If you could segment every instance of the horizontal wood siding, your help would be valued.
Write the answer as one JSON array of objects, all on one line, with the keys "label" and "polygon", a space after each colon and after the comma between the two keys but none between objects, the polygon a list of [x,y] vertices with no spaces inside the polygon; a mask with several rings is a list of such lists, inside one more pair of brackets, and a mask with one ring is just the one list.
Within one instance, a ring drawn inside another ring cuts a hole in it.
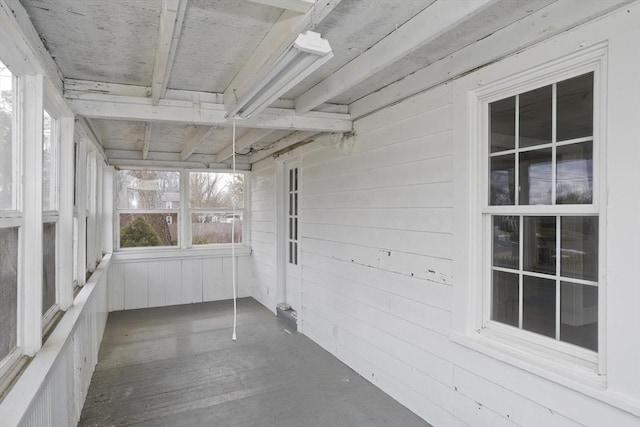
[{"label": "horizontal wood siding", "polygon": [[[450,86],[443,86],[423,96],[417,97],[356,122],[356,140],[351,154],[345,155],[330,147],[303,153],[301,206],[303,313],[302,320],[304,333],[314,339],[365,377],[434,425],[453,425],[455,417],[452,410],[456,394],[453,387],[454,365],[447,355],[454,349],[448,339],[451,322],[452,245],[453,217],[452,97]],[[471,399],[459,397],[470,408]]]},{"label": "horizontal wood siding", "polygon": [[274,311],[277,303],[277,261],[276,256],[277,248],[276,225],[276,164],[270,157],[253,166],[251,177],[251,241],[252,255],[251,259],[254,275],[251,285],[252,296],[270,310]]},{"label": "horizontal wood siding", "polygon": [[[281,161],[297,160],[300,168],[300,214],[302,302],[298,323],[301,331],[434,426],[632,426],[639,425],[640,384],[637,340],[629,338],[639,334],[638,323],[628,324],[621,317],[638,320],[635,308],[618,315],[608,302],[608,389],[577,383],[516,363],[510,363],[452,339],[453,313],[457,313],[460,282],[454,292],[457,262],[466,262],[456,250],[456,214],[461,215],[460,189],[454,188],[454,169],[460,162],[454,155],[454,138],[464,138],[465,125],[458,128],[467,111],[457,111],[456,85],[461,79],[413,97],[355,122],[355,141],[348,154],[328,145],[312,144],[296,149],[281,159],[266,159],[252,166],[252,262],[254,270],[253,296],[272,310],[275,304],[277,261],[277,172]],[[637,96],[620,114],[610,120],[617,130],[608,134],[610,164],[627,164],[626,169],[607,170],[610,190],[609,217],[622,219],[607,227],[609,265],[617,266],[606,274],[619,285],[607,288],[607,296],[623,303],[623,294],[637,297],[637,264],[631,262],[639,244],[618,247],[612,237],[622,241],[625,230],[638,230],[638,198],[629,196],[630,180],[640,175],[632,164],[639,159],[637,138],[624,138],[625,131],[637,137],[638,124],[630,118],[640,107]],[[564,44],[575,47],[609,41],[609,74],[625,75],[629,86],[637,88],[639,80],[630,78],[640,70],[638,51],[640,3],[577,29]],[[541,64],[524,52],[508,60],[525,62],[519,67],[532,68]],[[465,76],[474,88],[487,82],[482,70]],[[608,92],[622,100],[626,86],[618,84]],[[534,49],[549,51],[561,44],[555,39]],[[616,30],[621,18],[634,31]],[[624,324],[624,334],[617,331]]]}]

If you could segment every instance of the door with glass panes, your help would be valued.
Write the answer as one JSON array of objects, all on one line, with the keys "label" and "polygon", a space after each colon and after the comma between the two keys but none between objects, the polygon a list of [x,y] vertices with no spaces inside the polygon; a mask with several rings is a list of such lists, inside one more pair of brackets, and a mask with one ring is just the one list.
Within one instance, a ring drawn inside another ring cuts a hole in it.
[{"label": "door with glass panes", "polygon": [[287,163],[284,170],[285,174],[284,185],[285,193],[285,213],[284,218],[285,226],[281,228],[285,234],[284,238],[285,246],[284,254],[285,260],[284,276],[285,302],[291,306],[292,310],[300,311],[301,307],[301,271],[300,266],[301,256],[299,222],[300,184],[301,178],[300,170],[297,163]]}]

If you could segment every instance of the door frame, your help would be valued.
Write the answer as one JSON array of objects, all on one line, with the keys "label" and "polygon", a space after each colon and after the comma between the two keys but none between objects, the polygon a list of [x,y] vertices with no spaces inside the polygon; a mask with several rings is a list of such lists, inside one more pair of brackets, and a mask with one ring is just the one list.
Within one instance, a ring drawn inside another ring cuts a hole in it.
[{"label": "door frame", "polygon": [[[298,190],[299,194],[298,203],[300,202],[300,188],[302,172],[301,167],[302,156],[299,154],[294,154],[277,161],[276,170],[276,304],[287,301],[287,276],[286,272],[288,260],[287,241],[287,225],[288,217],[287,213],[288,203],[288,170],[293,167],[298,167]],[[298,229],[298,254],[301,254],[300,246],[301,242],[299,228]],[[298,314],[298,320],[300,320],[302,307],[294,307]],[[300,209],[298,206],[298,216],[300,216]],[[300,294],[300,302],[302,298]],[[298,327],[300,329],[300,321]]]}]

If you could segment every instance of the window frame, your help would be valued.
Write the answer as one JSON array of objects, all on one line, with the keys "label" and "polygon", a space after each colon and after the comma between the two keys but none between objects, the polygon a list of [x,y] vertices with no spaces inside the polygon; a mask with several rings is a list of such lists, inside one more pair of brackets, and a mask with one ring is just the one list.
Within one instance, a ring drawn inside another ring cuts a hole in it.
[{"label": "window frame", "polygon": [[21,302],[23,292],[22,288],[24,280],[22,272],[23,268],[23,238],[25,222],[22,198],[24,185],[21,178],[23,173],[23,140],[22,136],[23,114],[22,108],[23,88],[23,78],[12,69],[10,65],[3,62],[12,75],[14,102],[12,114],[12,182],[14,189],[12,193],[12,209],[0,209],[0,228],[18,228],[18,251],[17,255],[18,265],[16,288],[17,293],[16,320],[16,346],[4,358],[0,359],[0,380],[10,373],[24,354],[23,304]]},{"label": "window frame", "polygon": [[[455,297],[454,310],[460,316],[455,320],[451,337],[454,341],[538,372],[545,372],[565,378],[570,377],[584,383],[601,385],[606,368],[606,241],[606,145],[605,134],[607,45],[602,43],[528,69],[509,73],[486,84],[481,81],[473,87],[468,83],[455,101],[459,107],[465,106],[467,114],[457,122],[466,129],[464,145],[458,145],[457,153],[465,156],[467,163],[459,163],[458,168],[465,164],[466,185],[469,193],[462,196],[469,209],[464,223],[458,220],[457,224],[469,233],[466,243],[470,260],[453,262],[461,267],[468,282]],[[598,246],[598,353],[528,331],[490,320],[491,296],[491,254],[492,237],[490,223],[492,215],[509,215],[530,216],[598,216],[599,231]],[[489,199],[489,103],[590,72],[594,72],[593,167],[593,197],[591,205],[527,205],[515,206],[519,210],[514,213],[514,206],[490,206]],[[468,312],[461,313],[463,303]]]},{"label": "window frame", "polygon": [[[233,175],[233,171],[229,170],[195,169],[184,170],[186,183],[185,200],[184,202],[185,212],[184,218],[186,234],[186,247],[196,249],[219,248],[231,247],[232,243],[221,243],[199,244],[195,245],[193,242],[192,219],[191,218],[194,213],[230,214],[234,211],[233,207],[205,208],[191,207],[190,202],[191,186],[190,173],[213,173]],[[246,216],[247,208],[247,187],[248,175],[241,171],[236,171],[236,175],[243,175],[243,207],[235,207],[236,216],[239,214],[242,220],[242,228],[241,232],[242,242],[235,242],[236,247],[246,245],[247,239],[247,220]]]},{"label": "window frame", "polygon": [[[50,176],[49,195],[52,199],[50,202],[53,209],[45,209],[44,200],[42,206],[42,224],[55,224],[55,241],[54,246],[55,256],[54,292],[55,298],[54,302],[42,315],[42,325],[43,331],[47,329],[60,309],[60,274],[58,266],[58,262],[60,253],[59,248],[59,241],[60,229],[59,225],[60,189],[60,182],[59,178],[61,142],[60,127],[60,121],[53,112],[49,112],[46,95],[45,94],[43,113],[43,135],[44,133],[44,115],[48,115],[50,120],[51,168],[52,176]],[[43,197],[44,191],[48,189],[43,185]],[[44,146],[44,134],[43,136],[43,148]],[[44,260],[44,251],[43,253],[43,262]]]},{"label": "window frame", "polygon": [[[175,172],[180,173],[180,207],[175,209],[160,209],[146,210],[118,209],[117,204],[118,181],[117,173],[114,173],[114,240],[115,244],[114,251],[124,254],[130,254],[152,252],[168,254],[187,250],[191,253],[202,251],[206,253],[213,251],[230,252],[232,243],[217,243],[197,245],[192,245],[192,236],[191,215],[198,212],[217,213],[231,213],[233,208],[191,208],[189,204],[190,194],[190,189],[189,185],[190,173],[197,172],[233,174],[233,171],[225,169],[188,168],[180,168],[144,166],[128,166],[124,164],[119,166],[118,170],[141,170]],[[177,231],[178,235],[178,245],[172,246],[120,247],[120,213],[152,213],[177,213],[178,217]],[[236,208],[236,213],[242,215],[242,242],[234,244],[236,248],[249,247],[249,232],[249,175],[247,171],[236,170],[236,174],[243,175],[243,208]]]},{"label": "window frame", "polygon": [[[121,167],[114,175],[114,205],[115,241],[117,251],[124,252],[149,251],[164,251],[180,249],[184,246],[183,228],[181,224],[183,196],[183,175],[180,170],[167,168],[137,167]],[[149,171],[178,172],[180,176],[180,206],[177,208],[163,209],[165,208],[141,209],[122,209],[118,207],[118,173],[121,170],[136,170]],[[173,246],[151,246],[129,247],[121,247],[120,230],[121,230],[120,219],[120,214],[176,214],[178,219],[177,231],[177,243]]]}]

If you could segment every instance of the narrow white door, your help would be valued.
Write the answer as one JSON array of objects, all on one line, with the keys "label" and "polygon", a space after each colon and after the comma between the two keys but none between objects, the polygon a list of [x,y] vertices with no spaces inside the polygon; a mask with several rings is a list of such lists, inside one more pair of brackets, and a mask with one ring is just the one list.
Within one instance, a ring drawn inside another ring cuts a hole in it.
[{"label": "narrow white door", "polygon": [[285,302],[289,304],[293,310],[298,311],[301,309],[301,282],[300,255],[299,210],[299,183],[300,173],[297,164],[287,165],[285,181],[286,219],[286,225],[282,228],[285,233],[285,276]]}]

